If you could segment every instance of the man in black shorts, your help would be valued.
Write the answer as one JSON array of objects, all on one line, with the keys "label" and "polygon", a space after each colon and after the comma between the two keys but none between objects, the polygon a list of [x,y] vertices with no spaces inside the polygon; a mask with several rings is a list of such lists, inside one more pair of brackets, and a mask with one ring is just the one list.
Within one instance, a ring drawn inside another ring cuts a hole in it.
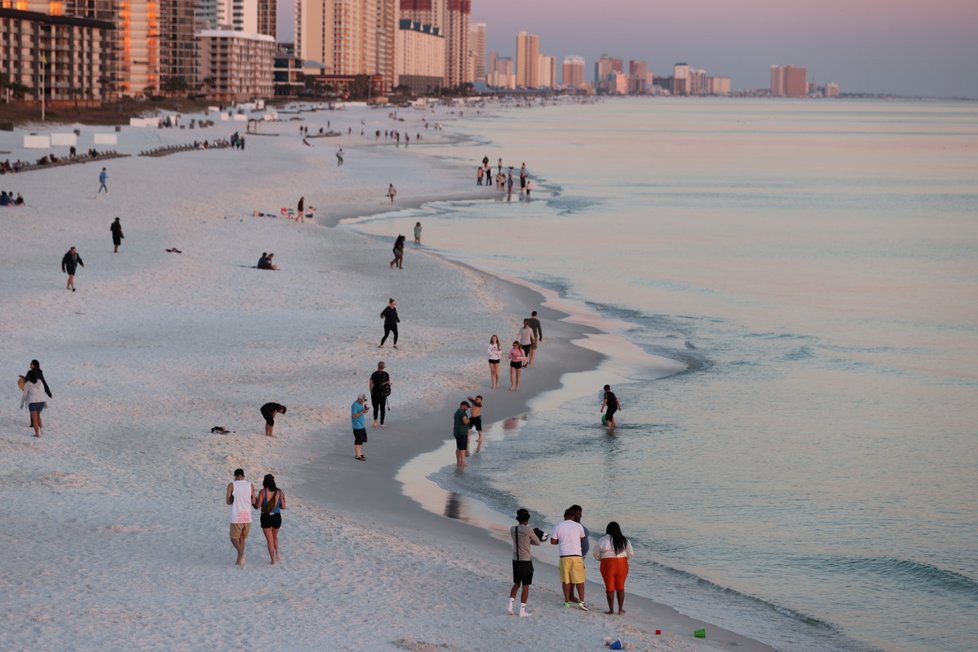
[{"label": "man in black shorts", "polygon": [[453,432],[456,443],[456,461],[459,468],[464,467],[466,454],[468,447],[468,439],[470,424],[467,412],[470,406],[469,402],[463,400],[454,414],[453,422],[454,420]]},{"label": "man in black shorts", "polygon": [[604,385],[604,399],[602,403],[601,410],[606,412],[601,419],[606,427],[611,428],[615,426],[614,414],[620,409],[620,405],[616,396],[611,390],[610,385]]},{"label": "man in black shorts", "polygon": [[513,543],[513,559],[512,563],[513,575],[513,586],[511,590],[507,611],[507,615],[514,615],[514,604],[518,591],[522,586],[522,593],[520,600],[519,618],[526,617],[532,614],[526,610],[529,588],[532,583],[534,569],[532,562],[531,545],[541,545],[541,538],[546,538],[546,534],[538,530],[529,528],[528,523],[530,516],[529,512],[524,508],[520,508],[515,516],[519,524],[510,528],[510,537]]},{"label": "man in black shorts", "polygon": [[274,417],[277,414],[285,414],[287,409],[284,405],[272,402],[270,402],[263,405],[260,409],[260,411],[266,422],[265,431],[265,436],[273,437]]}]

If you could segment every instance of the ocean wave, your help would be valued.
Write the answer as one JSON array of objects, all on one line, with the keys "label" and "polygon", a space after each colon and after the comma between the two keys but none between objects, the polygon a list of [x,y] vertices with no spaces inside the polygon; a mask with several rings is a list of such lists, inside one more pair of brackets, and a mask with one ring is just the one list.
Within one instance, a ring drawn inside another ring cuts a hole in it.
[{"label": "ocean wave", "polygon": [[843,573],[855,573],[870,575],[900,584],[909,589],[935,593],[949,593],[978,599],[978,580],[958,572],[940,568],[929,563],[890,557],[851,557],[816,556],[797,558],[796,563],[824,571],[828,570]]}]

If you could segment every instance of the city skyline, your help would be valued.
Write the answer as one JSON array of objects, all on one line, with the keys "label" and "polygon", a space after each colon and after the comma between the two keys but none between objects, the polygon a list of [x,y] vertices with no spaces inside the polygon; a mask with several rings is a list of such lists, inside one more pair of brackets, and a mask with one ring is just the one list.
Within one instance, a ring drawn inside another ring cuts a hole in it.
[{"label": "city skyline", "polygon": [[[574,12],[567,12],[567,1],[543,0],[527,3],[514,0],[473,1],[472,21],[487,23],[487,47],[502,56],[515,56],[514,37],[522,31],[539,35],[541,51],[559,58],[574,54],[585,58],[589,70],[602,54],[625,59],[644,60],[655,74],[669,74],[675,61],[683,61],[733,79],[733,88],[768,88],[771,64],[806,66],[812,81],[837,83],[848,92],[978,98],[978,41],[971,32],[978,23],[978,3],[973,0],[864,0],[857,4],[842,0],[796,0],[789,4],[776,0],[743,0],[735,4],[724,0],[691,0],[681,5],[648,4],[625,0],[606,0],[601,3],[575,2]],[[573,24],[563,17],[572,15]],[[598,33],[596,26],[607,25]]]}]

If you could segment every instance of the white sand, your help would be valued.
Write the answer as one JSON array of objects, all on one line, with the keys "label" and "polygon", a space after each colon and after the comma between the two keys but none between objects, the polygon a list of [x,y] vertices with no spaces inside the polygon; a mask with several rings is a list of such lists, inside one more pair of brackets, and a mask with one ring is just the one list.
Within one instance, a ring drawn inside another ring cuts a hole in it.
[{"label": "white sand", "polygon": [[[490,332],[508,333],[537,298],[526,291],[408,247],[403,271],[388,270],[391,242],[365,238],[349,230],[250,216],[253,209],[276,212],[302,196],[328,221],[385,207],[387,183],[398,186],[398,206],[469,190],[471,174],[359,136],[359,127],[421,131],[427,140],[450,137],[448,132],[424,131],[417,111],[401,111],[404,123],[389,122],[385,110],[349,109],[261,127],[282,136],[248,136],[246,149],[190,152],[163,158],[137,157],[108,161],[110,195],[96,197],[99,162],[0,177],[0,188],[24,193],[28,206],[0,209],[0,368],[6,369],[10,388],[0,413],[0,476],[6,522],[0,534],[0,649],[349,649],[486,650],[538,648],[602,649],[606,638],[620,637],[633,649],[759,649],[763,646],[710,626],[706,642],[690,637],[698,623],[631,595],[624,618],[602,615],[603,592],[589,584],[592,613],[563,610],[553,567],[539,562],[527,620],[503,615],[509,587],[509,548],[474,527],[425,512],[401,494],[393,476],[414,455],[437,447],[450,436],[450,403],[485,388],[484,346]],[[289,497],[281,534],[283,563],[270,567],[256,512],[245,569],[236,568],[227,535],[226,483],[239,465],[256,484],[270,471]],[[354,462],[347,410],[382,356],[395,383],[389,427],[370,431],[366,462]],[[37,357],[55,396],[44,413],[44,437],[32,438],[14,381]],[[133,153],[156,145],[227,136],[245,123],[224,123],[207,130],[122,129],[118,150]],[[495,415],[515,414],[530,393],[555,386],[561,370],[554,361],[518,396],[492,397]],[[389,296],[399,299],[401,350],[378,352],[382,310]],[[334,128],[355,127],[354,136],[301,144],[298,124],[317,130],[329,118]],[[59,260],[72,244],[86,263],[76,276],[77,293],[66,292]],[[271,399],[289,406],[272,439],[264,437],[258,407]],[[22,132],[0,132],[0,146],[13,159],[39,158],[44,152],[22,150]],[[581,328],[555,324],[548,346],[569,348]],[[112,254],[109,223],[119,215],[126,236],[119,254]],[[263,250],[275,252],[279,272],[249,270]],[[208,433],[217,424],[237,431],[225,437]],[[335,167],[335,147],[345,148],[346,165]],[[93,130],[84,127],[79,150],[89,147]],[[594,355],[579,351],[579,364],[594,365]]]}]

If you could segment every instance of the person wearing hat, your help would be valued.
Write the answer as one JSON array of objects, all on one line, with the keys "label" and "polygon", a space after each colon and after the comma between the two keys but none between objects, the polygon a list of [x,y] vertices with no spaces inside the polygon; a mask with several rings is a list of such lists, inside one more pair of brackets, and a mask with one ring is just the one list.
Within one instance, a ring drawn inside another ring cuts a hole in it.
[{"label": "person wearing hat", "polygon": [[454,427],[453,432],[456,443],[456,462],[458,467],[461,468],[465,466],[466,454],[468,447],[468,440],[470,424],[467,412],[470,407],[469,401],[462,400],[454,415]]},{"label": "person wearing hat", "polygon": [[365,394],[360,394],[351,406],[351,420],[354,437],[355,459],[361,461],[365,461],[365,457],[362,450],[362,445],[367,442],[367,433],[365,427],[365,415],[369,412],[370,408],[367,402],[367,398]]},{"label": "person wearing hat", "polygon": [[526,617],[532,614],[526,610],[529,588],[532,583],[533,571],[531,545],[541,546],[541,540],[546,538],[546,534],[537,528],[532,529],[527,525],[531,514],[524,508],[519,508],[516,514],[518,524],[510,528],[510,536],[513,543],[513,586],[511,590],[507,611],[507,615],[514,615],[514,605],[517,594],[522,586],[520,601],[519,617]]}]

